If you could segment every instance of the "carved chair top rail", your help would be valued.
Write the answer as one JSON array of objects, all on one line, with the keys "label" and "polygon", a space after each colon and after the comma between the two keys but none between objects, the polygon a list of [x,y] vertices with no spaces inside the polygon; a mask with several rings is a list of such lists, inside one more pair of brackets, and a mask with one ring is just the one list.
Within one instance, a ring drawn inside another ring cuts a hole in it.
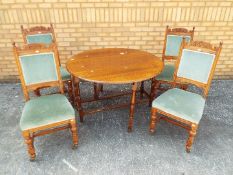
[{"label": "carved chair top rail", "polygon": [[186,36],[191,35],[189,36],[193,35],[195,28],[194,26],[192,30],[189,30],[185,28],[169,28],[169,26],[167,26],[167,30],[166,31],[167,35],[172,35],[170,34],[177,35],[188,35]]},{"label": "carved chair top rail", "polygon": [[53,33],[54,29],[53,30],[53,26],[51,23],[49,27],[41,26],[37,26],[29,28],[24,28],[22,24],[21,27],[21,29],[22,33],[26,35],[33,34],[48,33]]}]

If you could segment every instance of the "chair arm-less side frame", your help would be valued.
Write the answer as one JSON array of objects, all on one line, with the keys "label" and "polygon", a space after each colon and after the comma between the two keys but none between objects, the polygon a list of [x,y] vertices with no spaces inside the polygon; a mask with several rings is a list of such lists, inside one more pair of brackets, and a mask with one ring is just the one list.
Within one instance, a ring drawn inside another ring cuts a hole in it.
[{"label": "chair arm-less side frame", "polygon": [[189,136],[186,145],[186,151],[190,152],[198,126],[203,114],[205,103],[214,73],[215,68],[222,48],[222,43],[219,44],[219,47],[215,47],[209,43],[200,41],[192,41],[187,45],[184,40],[181,46],[178,59],[176,64],[176,68],[174,76],[175,82],[180,83],[186,83],[194,85],[198,87],[203,91],[202,95],[201,95],[176,88],[171,89],[167,91],[155,99],[152,104],[151,117],[149,129],[151,133],[155,132],[156,123],[161,119],[162,119],[176,125],[185,128],[189,132]]},{"label": "chair arm-less side frame", "polygon": [[[34,137],[40,136],[64,129],[70,129],[72,135],[74,149],[78,144],[78,139],[76,122],[75,117],[75,112],[72,106],[64,95],[63,84],[61,77],[60,70],[57,48],[55,42],[49,45],[39,44],[32,44],[26,45],[22,48],[16,47],[15,43],[13,43],[13,50],[20,78],[24,96],[26,101],[22,113],[20,120],[20,127],[24,138],[27,145],[30,160],[34,160],[36,156],[35,152],[34,143]],[[45,95],[31,99],[30,100],[29,93],[31,91],[33,91],[39,88],[44,88],[47,87],[58,87],[61,94]]]}]

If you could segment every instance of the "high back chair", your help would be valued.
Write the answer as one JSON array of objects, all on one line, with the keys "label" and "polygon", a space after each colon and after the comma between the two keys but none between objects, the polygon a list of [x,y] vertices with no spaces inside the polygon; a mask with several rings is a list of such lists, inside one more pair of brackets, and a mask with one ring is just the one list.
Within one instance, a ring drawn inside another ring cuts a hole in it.
[{"label": "high back chair", "polygon": [[[16,47],[15,43],[13,43],[13,50],[15,57],[18,69],[22,87],[24,96],[26,101],[22,113],[20,120],[20,127],[22,131],[23,136],[27,145],[30,158],[30,160],[34,160],[36,156],[33,141],[34,143],[34,137],[40,136],[54,132],[60,130],[70,128],[72,135],[74,148],[78,145],[78,140],[77,129],[75,117],[75,112],[72,106],[64,95],[63,87],[63,83],[61,77],[59,66],[58,54],[56,44],[52,43],[51,45],[37,44],[31,44],[27,45],[23,48]],[[30,99],[29,92],[39,88],[44,88],[46,87],[58,87],[61,94],[46,95]]]},{"label": "high back chair", "polygon": [[185,40],[187,43],[192,41],[193,39],[195,27],[194,26],[192,30],[189,30],[185,28],[170,28],[167,25],[165,33],[164,45],[162,54],[162,58],[165,64],[164,65],[164,70],[157,76],[155,81],[158,88],[159,89],[164,89],[159,85],[164,84],[166,84],[172,86],[170,87],[174,87],[176,85],[180,86],[185,89],[188,86],[181,84],[179,84],[175,83],[174,79],[175,63],[177,59],[179,52],[180,47],[182,42],[182,38],[185,38]]},{"label": "high back chair", "polygon": [[[32,44],[39,43],[48,44],[55,43],[56,45],[56,39],[53,26],[54,25],[50,24],[50,27],[38,26],[32,27],[27,29],[22,26],[24,25],[21,25],[21,30],[24,42],[24,44]],[[71,103],[72,102],[74,101],[73,94],[73,90],[72,86],[71,77],[70,73],[65,69],[67,68],[62,67],[60,63],[60,59],[58,59],[59,63],[59,67],[61,75],[63,81],[67,86],[66,90],[67,89],[70,99]],[[40,95],[39,89],[34,92],[38,95]]]},{"label": "high back chair", "polygon": [[[185,45],[183,40],[183,43],[180,49],[179,56],[176,66],[175,74],[174,78],[176,82],[181,83],[186,83],[194,85],[198,87],[203,91],[202,95],[201,95],[176,88],[171,89],[167,91],[154,100],[152,104],[151,117],[149,130],[153,133],[155,131],[156,123],[161,119],[162,119],[184,128],[189,132],[189,136],[186,145],[186,151],[190,152],[196,132],[204,110],[205,103],[214,73],[215,68],[222,48],[222,44],[221,42],[218,48],[208,43],[200,41],[191,41],[189,44]],[[158,113],[164,115],[162,116],[156,114]]]}]

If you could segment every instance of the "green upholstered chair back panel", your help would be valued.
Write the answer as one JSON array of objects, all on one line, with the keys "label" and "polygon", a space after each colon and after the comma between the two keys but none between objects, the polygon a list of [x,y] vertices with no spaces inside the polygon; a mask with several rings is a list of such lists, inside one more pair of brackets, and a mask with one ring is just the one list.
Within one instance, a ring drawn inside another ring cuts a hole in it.
[{"label": "green upholstered chair back panel", "polygon": [[191,38],[190,36],[173,35],[172,35],[167,35],[166,46],[165,52],[165,56],[178,56],[179,54],[180,47],[182,42],[183,37],[185,37],[186,42],[190,42]]},{"label": "green upholstered chair back panel", "polygon": [[56,68],[56,64],[54,54],[53,52],[49,52],[47,53],[34,54],[28,55],[24,55],[19,57],[19,61],[21,66],[23,75],[25,82],[26,85],[28,85],[46,82],[54,81],[58,81],[58,77]]},{"label": "green upholstered chair back panel", "polygon": [[208,80],[215,57],[215,54],[212,54],[203,52],[195,51],[187,49],[183,49],[181,58],[177,73],[177,76],[180,77],[193,80],[199,82],[206,84],[208,81]]},{"label": "green upholstered chair back panel", "polygon": [[45,34],[40,34],[28,35],[26,36],[27,44],[39,43],[50,44],[52,43],[53,39],[52,35],[51,33],[47,33]]}]

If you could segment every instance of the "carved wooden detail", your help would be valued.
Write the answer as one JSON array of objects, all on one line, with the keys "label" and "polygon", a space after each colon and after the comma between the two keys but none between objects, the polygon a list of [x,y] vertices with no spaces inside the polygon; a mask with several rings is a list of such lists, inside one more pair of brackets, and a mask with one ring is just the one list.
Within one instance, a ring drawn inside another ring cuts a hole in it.
[{"label": "carved wooden detail", "polygon": [[21,47],[16,46],[15,42],[12,43],[12,44],[15,51],[20,55],[24,53],[29,53],[27,54],[46,52],[47,50],[47,52],[52,50],[58,54],[57,47],[55,43],[53,43],[49,45],[41,43],[36,43],[24,45],[25,46]]},{"label": "carved wooden detail", "polygon": [[177,32],[188,33],[189,30],[185,28],[172,28],[168,31]]},{"label": "carved wooden detail", "polygon": [[188,45],[191,46],[203,48],[210,49],[210,50],[214,50],[217,48],[215,46],[207,42],[201,41],[193,41]]},{"label": "carved wooden detail", "polygon": [[53,26],[54,25],[50,24],[50,27],[41,26],[37,26],[29,28],[24,28],[22,24],[21,26],[21,30],[24,36],[25,35],[35,34],[38,33],[36,34],[45,33],[49,33],[53,34],[54,31]]}]

